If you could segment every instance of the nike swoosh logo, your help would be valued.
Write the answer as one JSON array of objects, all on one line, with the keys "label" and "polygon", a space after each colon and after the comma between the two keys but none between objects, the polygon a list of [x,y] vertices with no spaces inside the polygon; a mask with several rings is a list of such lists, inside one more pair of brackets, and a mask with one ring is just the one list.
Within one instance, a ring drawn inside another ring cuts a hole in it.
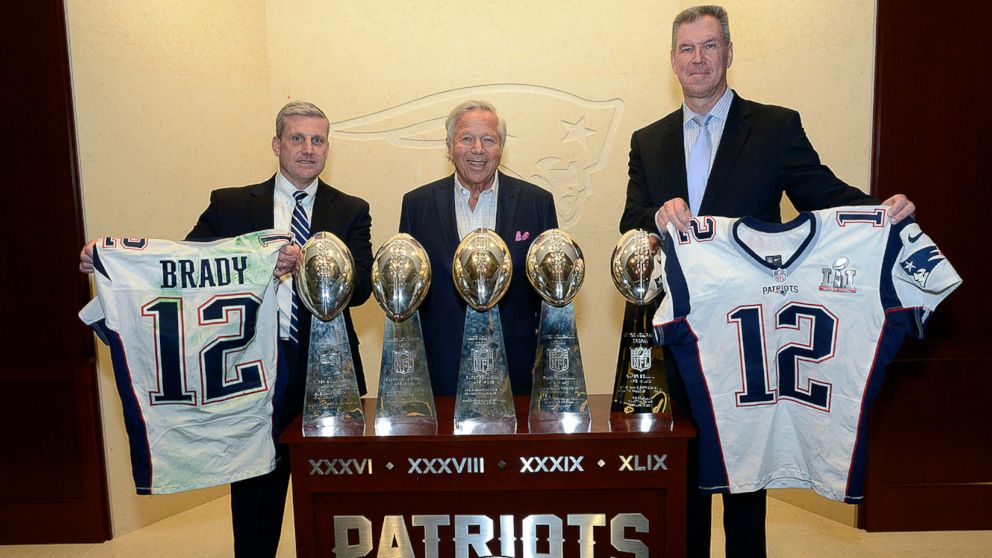
[{"label": "nike swoosh logo", "polygon": [[923,234],[921,231],[920,233],[914,236],[913,235],[909,235],[908,240],[909,238],[910,243],[915,243]]}]

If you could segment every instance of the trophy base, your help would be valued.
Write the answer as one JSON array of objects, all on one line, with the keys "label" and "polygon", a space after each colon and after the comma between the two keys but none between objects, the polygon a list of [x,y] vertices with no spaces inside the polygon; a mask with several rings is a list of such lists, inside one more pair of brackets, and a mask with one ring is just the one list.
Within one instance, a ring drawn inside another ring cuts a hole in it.
[{"label": "trophy base", "polygon": [[529,417],[528,426],[530,433],[563,433],[568,434],[590,432],[591,428],[591,418],[588,412],[584,413],[578,412],[550,413],[536,413],[532,412]]},{"label": "trophy base", "polygon": [[311,317],[311,332],[308,353],[306,385],[303,412],[303,433],[305,437],[360,436],[364,434],[365,421],[343,313],[338,315],[328,323],[319,320],[316,315]]},{"label": "trophy base", "polygon": [[347,436],[360,436],[364,435],[365,427],[364,417],[350,418],[352,417],[324,417],[312,422],[305,421],[303,425],[303,433],[305,437],[324,437]]},{"label": "trophy base", "polygon": [[612,412],[610,415],[609,424],[611,432],[654,432],[673,431],[674,427],[674,420],[670,415],[654,413],[632,413]]},{"label": "trophy base", "polygon": [[456,420],[454,426],[454,435],[482,435],[505,434],[514,434],[516,431],[517,421],[515,416],[508,416],[506,417],[497,417],[475,418]]},{"label": "trophy base", "polygon": [[433,435],[437,435],[437,424],[436,417],[430,416],[394,416],[392,417],[377,417],[374,424],[375,434],[378,436],[402,436]]}]

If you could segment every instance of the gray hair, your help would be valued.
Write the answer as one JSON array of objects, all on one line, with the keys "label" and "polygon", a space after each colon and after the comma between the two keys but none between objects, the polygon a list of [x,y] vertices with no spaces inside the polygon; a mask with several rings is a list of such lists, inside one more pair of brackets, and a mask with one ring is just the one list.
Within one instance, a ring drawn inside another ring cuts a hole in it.
[{"label": "gray hair", "polygon": [[495,108],[492,104],[485,101],[477,100],[470,100],[462,103],[450,112],[445,122],[446,132],[447,133],[446,142],[449,149],[453,146],[453,136],[458,120],[464,115],[472,111],[479,110],[492,113],[497,118],[498,131],[500,139],[500,148],[502,149],[505,143],[506,137],[506,123],[498,114]]},{"label": "gray hair", "polygon": [[729,20],[727,12],[723,7],[716,5],[703,5],[689,8],[679,13],[674,19],[672,29],[672,50],[677,49],[676,38],[679,27],[684,23],[692,23],[706,16],[710,16],[717,19],[722,29],[724,40],[726,44],[730,44],[731,40],[729,25]]},{"label": "gray hair", "polygon": [[285,127],[285,122],[287,118],[296,116],[307,117],[321,118],[328,122],[327,117],[321,109],[312,103],[304,101],[292,101],[283,106],[277,115],[276,120],[276,137],[281,137],[283,131]]}]

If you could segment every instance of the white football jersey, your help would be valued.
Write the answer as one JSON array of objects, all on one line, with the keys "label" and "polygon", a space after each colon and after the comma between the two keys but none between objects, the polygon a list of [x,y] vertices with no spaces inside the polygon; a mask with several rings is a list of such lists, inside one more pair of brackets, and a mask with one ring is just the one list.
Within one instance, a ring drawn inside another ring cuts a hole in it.
[{"label": "white football jersey", "polygon": [[922,337],[925,322],[936,305],[962,282],[960,277],[927,235],[911,220],[892,226],[884,207],[861,206],[804,213],[788,224],[769,224],[750,218],[696,217],[687,233],[677,232],[670,224],[665,249],[665,296],[654,319],[656,341],[671,348],[690,397],[700,441],[700,488],[706,492],[749,492],[764,488],[807,487],[829,498],[856,504],[862,499],[868,410],[880,387],[885,365],[892,359],[906,335]]},{"label": "white football jersey", "polygon": [[274,469],[273,397],[277,365],[277,303],[273,273],[279,249],[291,239],[286,232],[267,230],[208,243],[107,237],[100,240],[93,252],[97,295],[79,314],[109,346],[129,439],[133,476],[138,494],[165,494],[223,484],[264,474]]}]

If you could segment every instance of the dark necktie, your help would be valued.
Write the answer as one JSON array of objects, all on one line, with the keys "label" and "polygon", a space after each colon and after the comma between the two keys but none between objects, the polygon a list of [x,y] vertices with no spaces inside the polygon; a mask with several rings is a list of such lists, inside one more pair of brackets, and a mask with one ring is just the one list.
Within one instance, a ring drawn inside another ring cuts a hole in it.
[{"label": "dark necktie", "polygon": [[[293,193],[296,202],[292,216],[291,227],[295,242],[302,248],[309,238],[310,234],[310,227],[306,212],[302,202],[309,195],[304,191],[297,191]],[[292,298],[292,302],[290,322],[290,340],[295,344],[299,344],[298,323],[300,301],[295,286]]]}]

